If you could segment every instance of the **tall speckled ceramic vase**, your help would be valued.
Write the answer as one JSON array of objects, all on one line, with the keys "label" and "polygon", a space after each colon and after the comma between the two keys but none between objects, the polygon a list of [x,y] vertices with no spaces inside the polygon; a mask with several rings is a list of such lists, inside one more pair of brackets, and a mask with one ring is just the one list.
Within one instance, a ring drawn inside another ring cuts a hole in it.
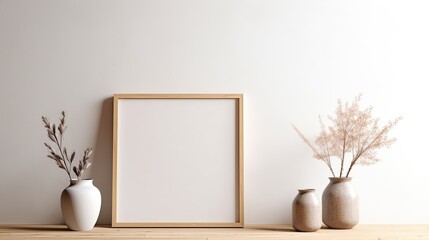
[{"label": "tall speckled ceramic vase", "polygon": [[322,199],[322,207],[323,223],[330,228],[337,229],[350,229],[357,225],[359,221],[359,198],[357,193],[353,187],[351,183],[352,178],[336,178],[330,177],[330,182],[323,192]]},{"label": "tall speckled ceramic vase", "polygon": [[319,200],[315,193],[315,189],[300,189],[292,204],[292,218],[293,222],[292,225],[295,230],[305,232],[313,232],[319,230],[321,227],[321,205]]},{"label": "tall speckled ceramic vase", "polygon": [[69,229],[79,231],[87,231],[93,229],[97,220],[98,219],[101,207],[101,194],[98,188],[93,185],[93,179],[89,180],[71,180],[69,186],[65,189],[63,191],[61,195],[61,207],[64,220]]}]

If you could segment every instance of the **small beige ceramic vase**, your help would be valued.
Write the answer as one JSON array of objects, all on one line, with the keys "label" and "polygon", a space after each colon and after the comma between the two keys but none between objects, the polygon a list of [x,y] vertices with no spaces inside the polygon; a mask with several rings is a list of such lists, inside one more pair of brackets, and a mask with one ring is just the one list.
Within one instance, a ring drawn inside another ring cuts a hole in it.
[{"label": "small beige ceramic vase", "polygon": [[322,196],[323,216],[323,223],[330,228],[337,229],[350,229],[357,225],[359,221],[359,200],[358,195],[354,189],[351,183],[351,178],[335,178],[331,177],[330,182],[324,191]]},{"label": "small beige ceramic vase", "polygon": [[301,189],[295,198],[293,202],[292,211],[292,215],[293,223],[292,225],[295,230],[305,232],[312,232],[316,231],[321,228],[321,207],[320,202],[318,198],[315,193],[315,189]]}]

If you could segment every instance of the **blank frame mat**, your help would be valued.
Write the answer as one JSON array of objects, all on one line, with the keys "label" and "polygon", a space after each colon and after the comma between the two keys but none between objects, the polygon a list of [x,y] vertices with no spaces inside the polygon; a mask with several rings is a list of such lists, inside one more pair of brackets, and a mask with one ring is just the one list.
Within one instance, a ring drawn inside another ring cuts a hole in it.
[{"label": "blank frame mat", "polygon": [[237,217],[237,171],[237,99],[119,99],[118,104],[117,193],[117,222],[236,222]]}]

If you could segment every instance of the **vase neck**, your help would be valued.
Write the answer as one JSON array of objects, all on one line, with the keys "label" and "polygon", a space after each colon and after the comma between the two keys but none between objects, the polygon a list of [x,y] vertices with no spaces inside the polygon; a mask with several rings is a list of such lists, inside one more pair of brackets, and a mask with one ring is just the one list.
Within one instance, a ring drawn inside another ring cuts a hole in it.
[{"label": "vase neck", "polygon": [[87,179],[81,180],[75,179],[71,179],[70,182],[70,186],[77,185],[77,184],[92,185],[93,183],[93,179]]},{"label": "vase neck", "polygon": [[338,183],[345,182],[349,182],[353,179],[350,177],[331,177],[329,178],[331,183]]},{"label": "vase neck", "polygon": [[298,190],[300,194],[306,193],[315,192],[315,189],[298,189]]}]

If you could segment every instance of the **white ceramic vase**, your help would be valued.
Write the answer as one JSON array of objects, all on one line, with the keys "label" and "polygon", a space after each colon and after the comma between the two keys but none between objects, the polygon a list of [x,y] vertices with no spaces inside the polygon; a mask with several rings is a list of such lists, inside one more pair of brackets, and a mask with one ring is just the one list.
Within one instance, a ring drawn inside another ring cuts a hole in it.
[{"label": "white ceramic vase", "polygon": [[324,191],[322,196],[323,216],[322,218],[324,223],[330,228],[337,229],[350,229],[357,225],[359,221],[359,198],[357,193],[351,183],[352,178],[334,178],[330,177],[330,182]]},{"label": "white ceramic vase", "polygon": [[322,224],[321,219],[321,204],[318,198],[315,193],[315,189],[300,189],[298,194],[295,198],[292,205],[292,210],[293,228],[298,231],[308,232],[312,232],[316,231],[320,229]]},{"label": "white ceramic vase", "polygon": [[79,231],[87,231],[93,229],[97,220],[98,219],[101,207],[101,194],[98,188],[93,185],[93,180],[80,180],[74,179],[70,181],[70,185],[65,189],[63,191],[61,195],[61,207],[64,220],[69,229]]}]

